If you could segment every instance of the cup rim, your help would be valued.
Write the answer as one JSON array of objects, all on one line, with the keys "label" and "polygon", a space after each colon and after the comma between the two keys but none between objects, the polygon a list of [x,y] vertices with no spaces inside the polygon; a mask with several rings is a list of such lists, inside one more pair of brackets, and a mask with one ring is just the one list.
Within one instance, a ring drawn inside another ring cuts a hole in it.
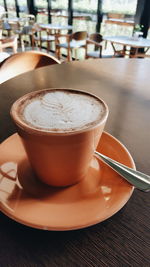
[{"label": "cup rim", "polygon": [[[31,134],[38,135],[43,135],[64,136],[76,134],[80,133],[87,132],[95,128],[96,128],[102,124],[106,121],[109,113],[109,110],[107,105],[104,100],[101,99],[101,98],[94,94],[90,92],[79,90],[81,89],[67,88],[47,88],[35,91],[34,91],[27,93],[19,98],[13,103],[11,107],[10,112],[11,117],[16,125],[23,130]],[[57,131],[59,132],[47,130],[38,128],[36,128],[33,126],[26,123],[25,121],[21,120],[21,119],[17,112],[18,104],[26,100],[29,96],[31,97],[39,93],[39,94],[46,91],[55,91],[57,90],[61,91],[62,90],[78,92],[87,95],[92,96],[99,100],[104,106],[105,107],[105,111],[103,116],[96,124],[89,126],[84,129],[69,131]]]}]

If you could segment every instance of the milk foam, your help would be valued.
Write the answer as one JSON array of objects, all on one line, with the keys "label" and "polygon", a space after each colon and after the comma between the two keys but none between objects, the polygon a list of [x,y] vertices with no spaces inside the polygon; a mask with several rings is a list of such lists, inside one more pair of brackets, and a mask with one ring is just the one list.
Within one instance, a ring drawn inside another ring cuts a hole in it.
[{"label": "milk foam", "polygon": [[24,119],[27,123],[33,127],[43,129],[49,131],[56,131],[60,132],[65,131],[71,131],[75,130],[84,129],[88,127],[94,123],[102,118],[104,113],[104,106],[99,100],[94,97],[87,94],[77,93],[69,91],[56,90],[51,92],[50,91],[40,95],[36,96],[26,103],[25,103],[22,114]]}]

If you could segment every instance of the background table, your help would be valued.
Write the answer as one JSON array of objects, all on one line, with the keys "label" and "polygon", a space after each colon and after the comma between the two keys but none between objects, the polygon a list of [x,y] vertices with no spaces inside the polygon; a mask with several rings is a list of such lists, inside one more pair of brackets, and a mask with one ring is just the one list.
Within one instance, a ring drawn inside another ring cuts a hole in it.
[{"label": "background table", "polygon": [[[108,41],[110,42],[113,48],[115,54],[119,52],[123,55],[129,55],[131,57],[135,57],[145,55],[145,54],[148,50],[150,47],[150,39],[142,38],[137,38],[137,39],[133,37],[121,36],[107,36],[103,37],[103,40]],[[122,50],[118,51],[117,50],[114,45],[115,44],[122,45]],[[142,54],[141,55],[138,51],[139,48],[142,48],[144,53]],[[130,51],[125,48],[127,47],[131,48],[130,49]],[[131,53],[128,54],[126,53],[127,51]],[[131,51],[132,48],[133,51]]]},{"label": "background table", "polygon": [[54,24],[39,24],[39,26],[43,29],[50,30],[54,30],[54,31],[59,33],[63,30],[71,30],[74,28],[70,25],[66,25]]},{"label": "background table", "polygon": [[[149,76],[150,63],[148,60],[136,59],[97,59],[44,67],[24,74],[0,85],[0,142],[16,131],[15,130],[9,115],[10,106],[17,98],[26,93],[35,90],[46,88],[59,88],[68,87],[81,89],[95,94],[104,99],[109,106],[110,112],[107,124],[105,130],[123,142],[132,154],[138,169],[150,175],[149,159],[150,151],[150,121],[149,117],[150,109],[150,74]],[[150,262],[149,251],[150,246],[149,239],[150,214],[148,209],[149,201],[149,194],[135,190],[132,196],[124,208],[115,215],[107,220],[101,223],[86,229],[67,232],[50,232],[29,228],[11,220],[1,213],[0,216],[0,238],[1,242],[0,251],[0,266],[22,267],[23,266],[31,267],[36,266],[40,267],[59,266],[79,267],[84,266],[93,266],[98,267],[109,266],[149,266]]]}]

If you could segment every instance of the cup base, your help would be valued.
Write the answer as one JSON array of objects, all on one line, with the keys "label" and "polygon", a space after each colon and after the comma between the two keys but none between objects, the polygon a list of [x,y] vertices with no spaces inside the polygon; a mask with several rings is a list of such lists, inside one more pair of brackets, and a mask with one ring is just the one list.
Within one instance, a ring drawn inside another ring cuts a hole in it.
[{"label": "cup base", "polygon": [[26,191],[31,194],[38,197],[38,196],[42,196],[46,194],[46,195],[51,193],[51,191],[63,190],[63,187],[65,190],[65,188],[77,185],[79,183],[81,183],[88,179],[89,176],[91,171],[91,168],[95,168],[98,176],[100,172],[100,163],[97,163],[97,160],[94,155],[89,168],[89,169],[86,175],[74,183],[67,185],[62,186],[57,186],[49,184],[44,183],[35,173],[30,164],[27,158],[24,158],[19,164],[17,169],[18,179],[21,185],[25,190]]}]

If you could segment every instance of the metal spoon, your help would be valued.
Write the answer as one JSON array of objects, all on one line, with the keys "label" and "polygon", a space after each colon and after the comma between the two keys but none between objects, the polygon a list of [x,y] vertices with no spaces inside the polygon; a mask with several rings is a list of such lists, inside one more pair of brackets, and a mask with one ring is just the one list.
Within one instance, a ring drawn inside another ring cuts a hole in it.
[{"label": "metal spoon", "polygon": [[124,178],[131,184],[135,186],[138,189],[147,192],[150,190],[150,176],[149,176],[145,174],[130,168],[108,157],[96,151],[95,150],[95,154],[99,157],[108,165]]}]

